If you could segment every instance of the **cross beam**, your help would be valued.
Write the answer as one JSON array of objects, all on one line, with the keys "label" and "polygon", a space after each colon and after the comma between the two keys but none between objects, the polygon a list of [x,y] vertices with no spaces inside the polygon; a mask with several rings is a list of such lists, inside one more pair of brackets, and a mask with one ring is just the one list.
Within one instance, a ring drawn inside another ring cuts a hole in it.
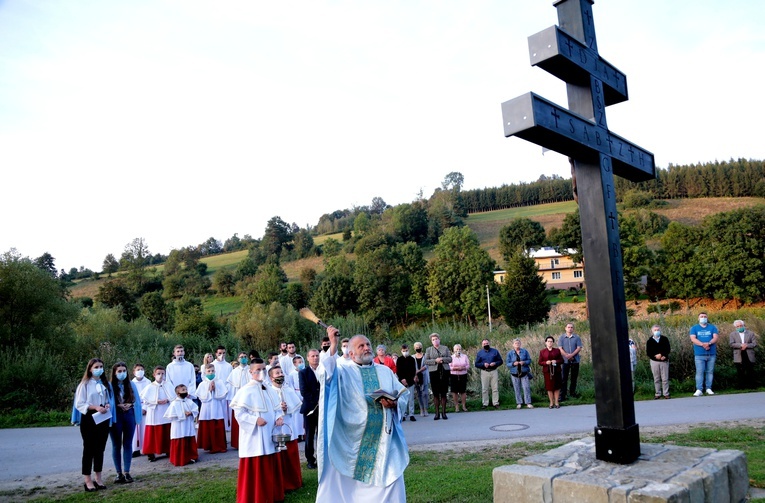
[{"label": "cross beam", "polygon": [[613,177],[614,173],[634,181],[655,179],[654,155],[609,131],[604,107],[627,99],[626,76],[599,56],[592,14],[592,0],[558,0],[553,3],[558,13],[559,27],[553,27],[529,37],[530,62],[567,82],[568,110],[532,93],[526,94],[502,104],[505,135],[519,137],[569,156],[573,161],[580,211],[590,325],[596,404],[597,425],[594,429],[597,459],[619,463],[632,463],[640,455],[639,430],[635,420],[628,341],[628,330],[621,251]]}]

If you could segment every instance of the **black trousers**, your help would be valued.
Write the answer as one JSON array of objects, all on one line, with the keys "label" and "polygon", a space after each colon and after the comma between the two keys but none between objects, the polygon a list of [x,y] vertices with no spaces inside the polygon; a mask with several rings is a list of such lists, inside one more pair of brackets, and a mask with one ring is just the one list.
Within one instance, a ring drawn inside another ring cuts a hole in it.
[{"label": "black trousers", "polygon": [[738,382],[739,388],[743,389],[756,388],[756,378],[754,372],[754,364],[749,359],[746,351],[741,351],[741,363],[736,363],[735,366],[737,370]]},{"label": "black trousers", "polygon": [[315,441],[318,429],[319,417],[319,411],[317,406],[311,415],[304,414],[304,425],[306,433],[305,440],[305,454],[307,463],[316,464],[315,449]]},{"label": "black trousers", "polygon": [[91,475],[91,470],[97,473],[101,472],[103,468],[104,451],[109,434],[110,420],[104,421],[96,425],[91,414],[81,415],[80,431],[83,442],[82,467],[82,475]]},{"label": "black trousers", "polygon": [[[565,362],[562,366],[562,386],[560,394],[561,399],[567,397],[567,389],[569,390],[568,394],[572,396],[576,394],[576,390],[580,364],[573,362],[569,363]],[[568,385],[569,379],[570,374],[570,385]]]}]

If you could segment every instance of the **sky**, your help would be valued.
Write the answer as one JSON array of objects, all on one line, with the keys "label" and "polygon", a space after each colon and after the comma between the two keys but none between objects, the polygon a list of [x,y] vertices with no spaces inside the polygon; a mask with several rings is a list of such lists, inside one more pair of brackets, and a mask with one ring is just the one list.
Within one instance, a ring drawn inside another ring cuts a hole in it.
[{"label": "sky", "polygon": [[[566,107],[565,83],[529,63],[527,37],[558,23],[552,0],[391,1],[139,0],[0,0],[0,255],[12,249],[31,259],[50,252],[59,270],[83,266],[99,272],[106,254],[120,255],[133,238],[143,237],[151,253],[167,254],[173,249],[247,234],[261,238],[268,220],[275,216],[303,227],[316,225],[322,213],[371,204],[374,196],[394,205],[429,197],[451,171],[464,174],[464,190],[535,181],[542,175],[571,176],[566,158],[520,139],[503,137],[501,103],[531,91]],[[629,100],[606,109],[611,131],[654,153],[657,167],[742,158],[763,159],[765,32],[761,26],[763,8],[760,0],[597,0],[593,7],[599,54],[627,76]]]}]

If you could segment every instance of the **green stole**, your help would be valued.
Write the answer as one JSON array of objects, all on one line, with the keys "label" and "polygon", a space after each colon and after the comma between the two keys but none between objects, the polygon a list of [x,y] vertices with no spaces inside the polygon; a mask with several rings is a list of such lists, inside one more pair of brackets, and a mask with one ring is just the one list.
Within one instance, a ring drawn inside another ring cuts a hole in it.
[{"label": "green stole", "polygon": [[[367,422],[362,436],[360,448],[354,472],[353,479],[366,483],[370,483],[374,471],[383,424],[384,418],[383,409],[381,405],[367,398]],[[365,395],[369,395],[380,388],[377,373],[374,366],[366,367],[359,367]]]}]

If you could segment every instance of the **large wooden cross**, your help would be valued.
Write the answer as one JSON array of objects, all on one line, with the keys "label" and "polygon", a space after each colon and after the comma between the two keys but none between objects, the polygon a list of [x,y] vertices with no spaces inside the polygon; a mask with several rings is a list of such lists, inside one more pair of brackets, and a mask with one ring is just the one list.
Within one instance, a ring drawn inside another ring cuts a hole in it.
[{"label": "large wooden cross", "polygon": [[614,186],[614,173],[635,182],[656,178],[653,154],[612,133],[607,127],[605,107],[627,100],[626,76],[598,55],[592,11],[592,0],[558,0],[553,3],[557,10],[558,24],[528,38],[531,63],[564,80],[567,84],[568,110],[531,92],[502,104],[505,136],[517,136],[570,157],[580,209],[583,253],[586,261],[585,275],[591,334],[597,421],[595,432],[596,457],[601,460],[625,464],[633,462],[640,454],[639,431],[636,423],[632,387],[621,251]]}]

